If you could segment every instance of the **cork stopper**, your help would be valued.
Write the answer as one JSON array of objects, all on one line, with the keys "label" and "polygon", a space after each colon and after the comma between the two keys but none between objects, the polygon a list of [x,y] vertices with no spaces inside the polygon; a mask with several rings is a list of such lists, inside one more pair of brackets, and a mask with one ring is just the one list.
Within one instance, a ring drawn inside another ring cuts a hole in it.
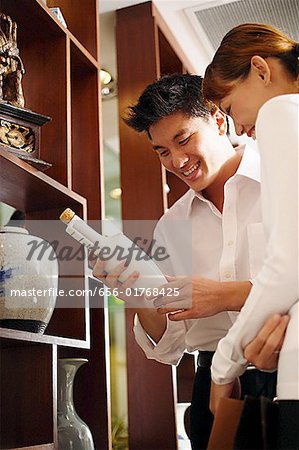
[{"label": "cork stopper", "polygon": [[70,208],[66,208],[60,216],[60,220],[66,224],[68,224],[72,219],[75,215],[75,211],[74,213]]}]

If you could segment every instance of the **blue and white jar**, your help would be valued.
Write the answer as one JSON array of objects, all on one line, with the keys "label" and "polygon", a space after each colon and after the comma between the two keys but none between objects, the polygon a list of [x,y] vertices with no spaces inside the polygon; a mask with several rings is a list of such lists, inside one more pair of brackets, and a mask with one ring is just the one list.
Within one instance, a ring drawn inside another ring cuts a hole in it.
[{"label": "blue and white jar", "polygon": [[13,227],[7,226],[0,229],[0,326],[2,327],[39,333],[43,333],[50,320],[55,306],[58,283],[58,262],[56,257],[53,258],[54,250],[50,243],[45,247],[41,258],[39,254],[30,252],[31,247],[30,243],[33,239],[37,244],[41,244],[45,242],[39,237],[30,235],[27,229],[19,227]]}]

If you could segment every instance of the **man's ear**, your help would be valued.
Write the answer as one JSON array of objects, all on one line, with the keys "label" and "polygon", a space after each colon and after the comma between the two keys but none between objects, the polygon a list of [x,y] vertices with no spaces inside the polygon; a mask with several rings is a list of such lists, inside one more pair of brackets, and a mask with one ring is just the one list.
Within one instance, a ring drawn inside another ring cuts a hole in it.
[{"label": "man's ear", "polygon": [[271,83],[271,73],[270,68],[266,60],[263,58],[257,55],[256,55],[251,58],[251,69],[253,73],[257,75],[260,80],[267,86]]},{"label": "man's ear", "polygon": [[227,131],[227,127],[226,116],[221,110],[217,108],[215,112],[212,113],[212,118],[217,126],[218,128],[219,134],[220,136],[225,135]]}]

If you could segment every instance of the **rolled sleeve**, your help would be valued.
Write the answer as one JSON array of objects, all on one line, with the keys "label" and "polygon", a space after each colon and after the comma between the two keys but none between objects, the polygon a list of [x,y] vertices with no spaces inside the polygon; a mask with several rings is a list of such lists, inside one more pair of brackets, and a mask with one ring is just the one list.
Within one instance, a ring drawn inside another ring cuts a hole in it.
[{"label": "rolled sleeve", "polygon": [[177,365],[182,357],[185,350],[185,340],[186,328],[184,322],[173,322],[167,319],[167,327],[162,337],[156,344],[145,331],[140,323],[137,313],[134,318],[134,327],[133,329],[136,341],[143,351],[148,359],[153,359],[161,363],[172,365]]}]

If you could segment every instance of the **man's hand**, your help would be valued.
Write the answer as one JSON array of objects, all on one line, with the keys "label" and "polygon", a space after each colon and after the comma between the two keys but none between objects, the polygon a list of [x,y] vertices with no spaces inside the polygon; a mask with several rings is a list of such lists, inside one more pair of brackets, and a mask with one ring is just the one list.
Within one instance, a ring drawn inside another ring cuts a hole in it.
[{"label": "man's hand", "polygon": [[[169,282],[166,287],[174,292],[179,292],[178,296],[173,295],[169,297],[163,296],[158,297],[154,302],[154,305],[159,308],[159,313],[164,314],[173,313],[169,315],[169,320],[182,320],[196,318],[208,317],[216,314],[222,311],[221,300],[221,283],[216,281],[211,280],[198,277],[168,277]],[[184,309],[184,311],[176,312],[180,309]]]},{"label": "man's hand", "polygon": [[221,282],[199,277],[167,277],[169,282],[166,286],[169,292],[175,293],[170,296],[148,296],[147,299],[155,299],[153,304],[157,307],[160,314],[168,314],[169,319],[175,321],[190,319],[209,317],[214,315],[223,311],[239,311],[243,305],[250,291],[251,286],[250,282]]},{"label": "man's hand", "polygon": [[123,272],[127,269],[124,262],[120,263],[112,270],[108,274],[106,270],[106,262],[99,259],[90,258],[89,261],[91,266],[93,266],[93,276],[101,281],[112,291],[117,292],[117,297],[131,304],[132,306],[139,307],[144,304],[144,298],[140,296],[133,296],[135,295],[127,296],[126,293],[126,289],[133,287],[135,283],[139,276],[139,272],[133,272],[122,282],[119,281],[119,278]]},{"label": "man's hand", "polygon": [[277,314],[268,319],[267,321],[253,341],[250,342],[246,347],[244,353],[245,358],[254,365],[257,369],[264,370],[273,370],[277,368],[279,355],[283,342],[289,320],[289,316],[281,316]]},{"label": "man's hand", "polygon": [[241,395],[241,390],[239,378],[237,378],[232,382],[227,384],[221,385],[216,384],[213,382],[211,383],[210,402],[210,408],[211,412],[215,415],[216,412],[219,405],[220,399],[221,397],[239,399]]},{"label": "man's hand", "polygon": [[93,275],[105,284],[112,292],[115,288],[119,293],[122,292],[118,297],[126,302],[129,307],[133,308],[138,315],[141,324],[145,331],[157,344],[165,332],[166,328],[166,317],[158,314],[156,310],[148,300],[144,300],[144,296],[136,295],[127,296],[125,293],[126,289],[133,287],[135,282],[139,276],[139,272],[134,272],[127,277],[127,279],[122,282],[119,281],[119,277],[127,268],[123,262],[107,273],[105,269],[106,263],[97,258],[97,260],[90,254],[90,264],[93,268]]}]

